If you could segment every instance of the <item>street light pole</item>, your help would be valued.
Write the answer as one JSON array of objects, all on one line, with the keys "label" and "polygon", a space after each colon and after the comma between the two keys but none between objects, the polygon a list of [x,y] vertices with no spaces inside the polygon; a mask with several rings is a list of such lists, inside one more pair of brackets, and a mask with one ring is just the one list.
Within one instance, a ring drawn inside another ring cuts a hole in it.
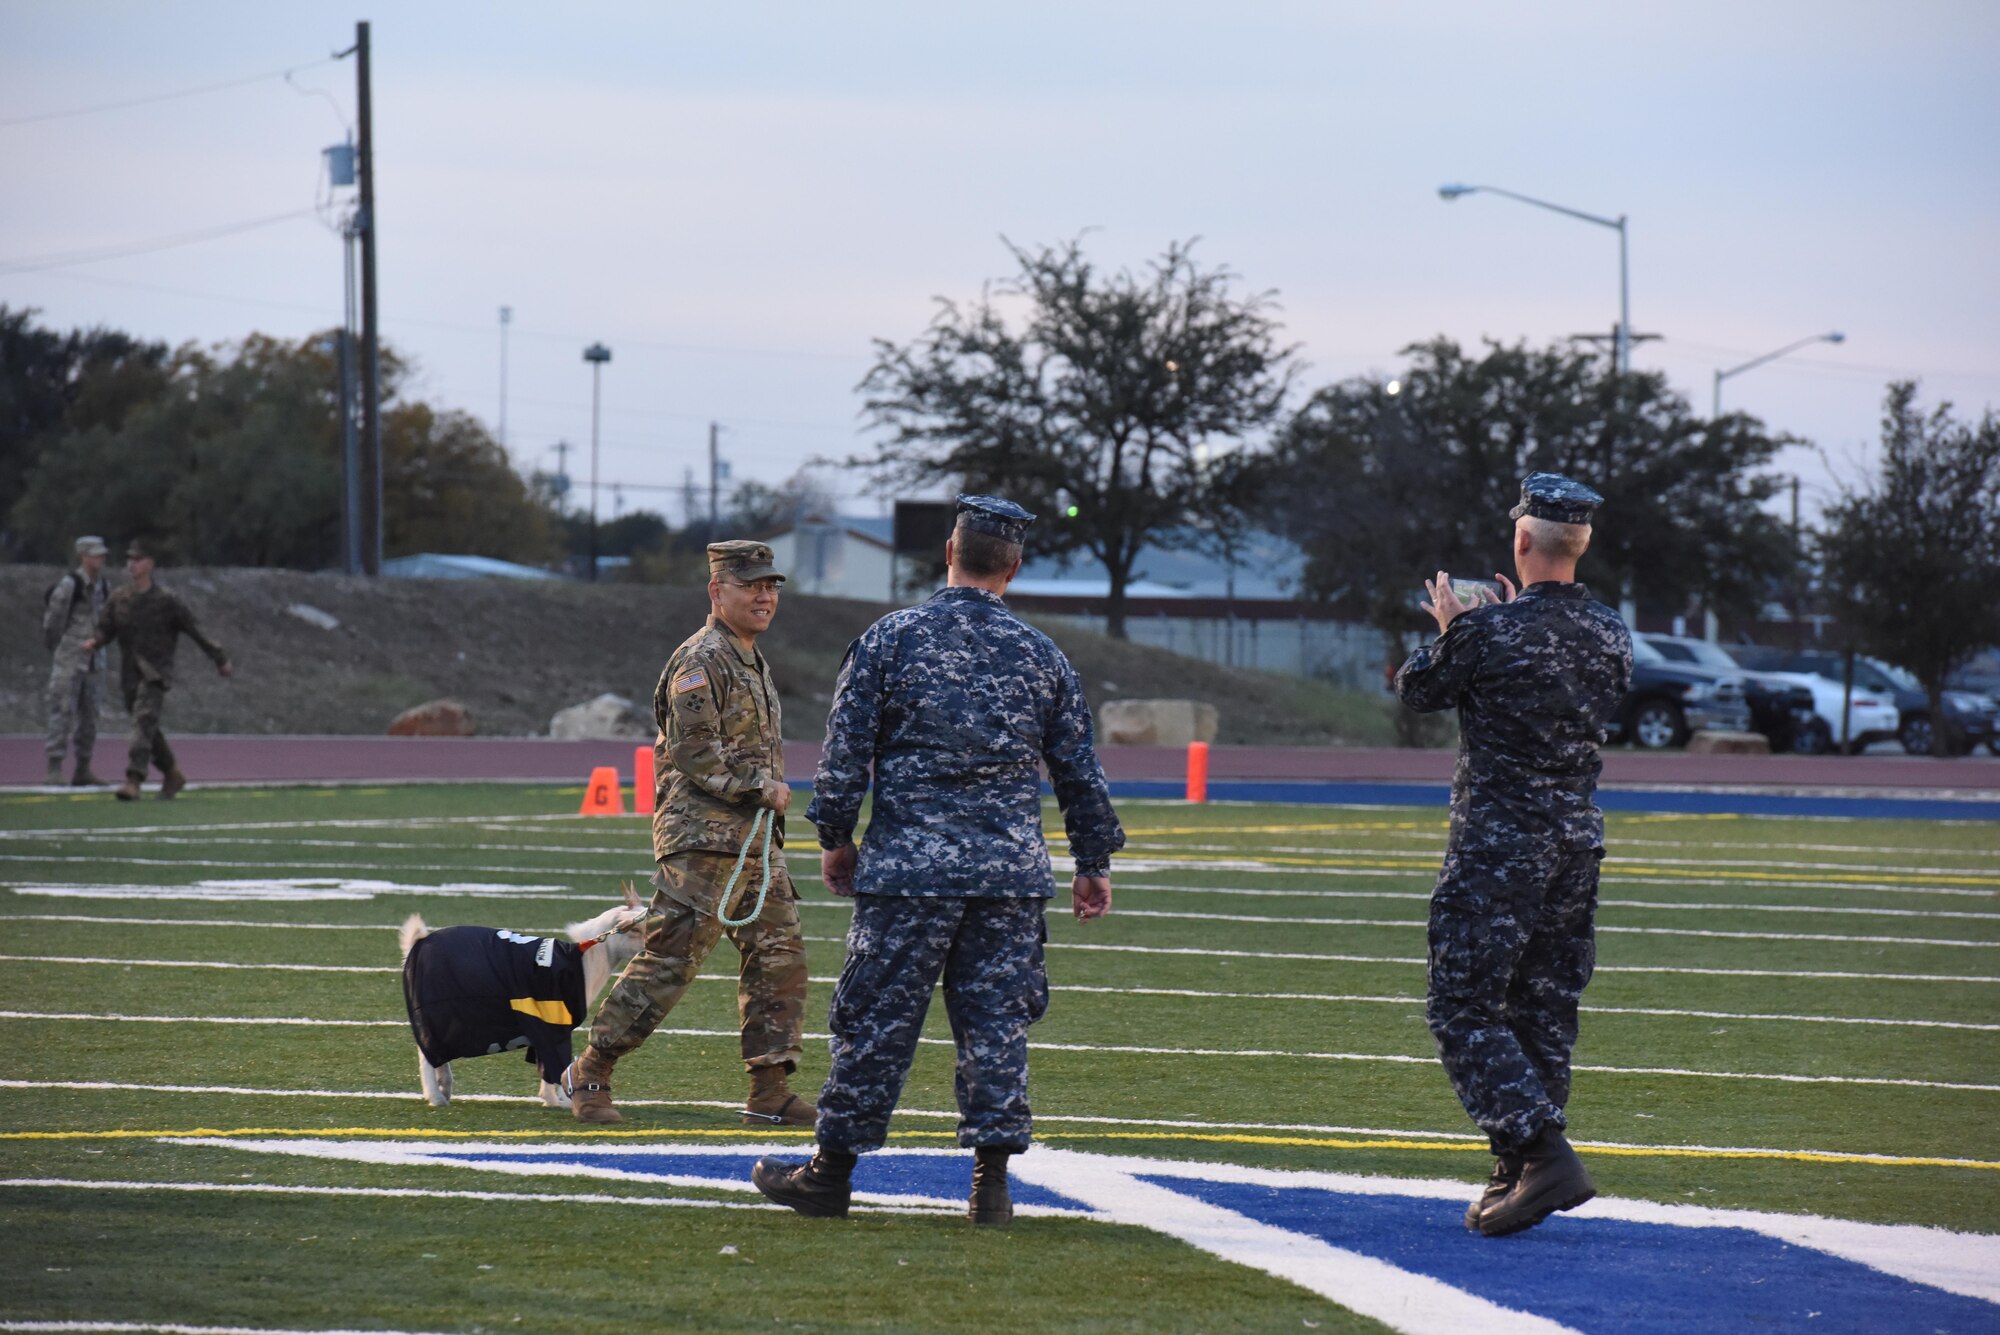
[{"label": "street light pole", "polygon": [[1616,230],[1619,236],[1619,293],[1620,313],[1614,345],[1614,368],[1621,373],[1630,371],[1631,327],[1629,308],[1629,277],[1627,216],[1622,214],[1615,218],[1597,215],[1497,187],[1479,185],[1447,184],[1439,187],[1439,196],[1448,202],[1470,193],[1495,194],[1560,214]]},{"label": "street light pole", "polygon": [[598,477],[601,368],[612,359],[611,351],[602,343],[595,343],[584,350],[583,359],[593,367],[593,397],[592,412],[589,550],[589,579],[594,582],[598,576]]},{"label": "street light pole", "polygon": [[1779,349],[1727,370],[1718,369],[1713,372],[1712,419],[1720,417],[1720,399],[1722,384],[1724,380],[1782,357],[1818,342],[1837,344],[1844,342],[1845,334],[1836,330],[1798,340]]}]

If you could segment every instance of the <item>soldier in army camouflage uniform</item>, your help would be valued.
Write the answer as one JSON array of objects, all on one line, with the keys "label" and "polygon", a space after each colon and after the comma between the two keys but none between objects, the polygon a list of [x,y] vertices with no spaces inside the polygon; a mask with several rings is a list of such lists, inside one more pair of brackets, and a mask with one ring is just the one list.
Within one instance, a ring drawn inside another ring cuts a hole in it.
[{"label": "soldier in army camouflage uniform", "polygon": [[[976,1149],[969,1217],[978,1224],[1011,1219],[1006,1159],[1030,1145],[1026,1031],[1047,1008],[1045,904],[1055,888],[1041,823],[1039,766],[1046,763],[1074,856],[1073,910],[1080,921],[1100,917],[1110,906],[1109,862],[1124,841],[1094,749],[1089,708],[1073,667],[1052,641],[1011,614],[1001,597],[1019,567],[1029,514],[1008,500],[962,496],[948,560],[950,585],[921,605],[884,616],[850,647],[840,672],[808,817],[818,828],[826,887],[856,901],[845,962],[830,1008],[831,1058],[816,1131],[818,1152],[806,1166],[761,1159],[752,1178],[765,1195],[808,1215],[845,1215],[855,1155],[881,1146],[912,1061],[930,998],[940,976],[956,1045],[960,1144]],[[872,774],[875,796],[872,818],[859,851],[851,840]]]},{"label": "soldier in army camouflage uniform", "polygon": [[1591,1198],[1595,1186],[1563,1135],[1579,999],[1595,964],[1593,925],[1604,826],[1594,796],[1605,729],[1630,686],[1631,636],[1619,617],[1575,581],[1575,564],[1588,545],[1598,493],[1558,474],[1534,473],[1523,483],[1521,503],[1511,511],[1519,592],[1501,575],[1506,600],[1464,606],[1444,571],[1425,584],[1440,636],[1415,652],[1396,674],[1395,689],[1418,712],[1457,707],[1462,741],[1453,785],[1449,844],[1430,904],[1427,1017],[1451,1084],[1498,1156],[1491,1181],[1466,1214],[1466,1226],[1490,1236],[1516,1232]]},{"label": "soldier in army camouflage uniform", "polygon": [[108,548],[100,537],[88,536],[76,540],[77,568],[64,576],[49,592],[44,607],[43,626],[44,642],[54,655],[48,687],[47,731],[45,741],[48,784],[62,784],[62,762],[74,738],[74,764],[71,783],[79,787],[103,784],[91,771],[106,656],[104,649],[84,649],[109,598],[109,587],[102,573]]},{"label": "soldier in army camouflage uniform", "polygon": [[[780,699],[756,640],[771,625],[784,576],[773,567],[773,551],[761,542],[733,541],[709,545],[711,616],[669,657],[656,689],[654,848],[658,865],[652,907],[643,927],[643,947],[605,996],[583,1054],[562,1077],[577,1120],[596,1124],[623,1120],[611,1102],[609,1077],[616,1061],[640,1046],[680,999],[725,930],[741,954],[739,989],[742,1058],[753,1084],[742,1118],[744,1125],[812,1125],[816,1110],[787,1087],[799,1057],[807,971],[796,893],[783,863],[783,815],[791,799],[783,768]],[[745,858],[729,903],[722,900],[754,822],[764,810],[771,831],[767,869],[761,833]],[[770,887],[761,913],[745,926],[724,926],[719,917],[741,918],[756,901],[758,887],[768,873]]]},{"label": "soldier in army camouflage uniform", "polygon": [[190,609],[177,596],[154,583],[155,557],[147,544],[136,539],[128,546],[127,567],[131,582],[111,596],[98,617],[92,636],[82,647],[89,653],[116,641],[121,647],[121,689],[132,723],[126,779],[115,795],[121,800],[136,800],[149,767],[158,767],[163,777],[158,797],[171,800],[187,782],[161,727],[165,695],[172,685],[178,637],[187,635],[210,657],[224,678],[234,672],[225,650],[204,632]]}]

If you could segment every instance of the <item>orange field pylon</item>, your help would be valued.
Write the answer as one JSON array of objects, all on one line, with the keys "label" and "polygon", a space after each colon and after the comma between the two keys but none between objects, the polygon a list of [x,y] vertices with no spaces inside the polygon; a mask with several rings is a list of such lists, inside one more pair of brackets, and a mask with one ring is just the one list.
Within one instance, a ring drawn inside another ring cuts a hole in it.
[{"label": "orange field pylon", "polygon": [[635,749],[634,762],[634,812],[640,814],[648,814],[654,811],[655,783],[654,754],[652,746],[640,746]]},{"label": "orange field pylon", "polygon": [[622,787],[616,768],[611,766],[601,766],[593,769],[587,784],[581,810],[582,815],[615,815],[623,813]]},{"label": "orange field pylon", "polygon": [[1205,803],[1207,799],[1207,788],[1209,761],[1209,748],[1207,742],[1193,741],[1188,746],[1186,785],[1186,800],[1190,803]]}]

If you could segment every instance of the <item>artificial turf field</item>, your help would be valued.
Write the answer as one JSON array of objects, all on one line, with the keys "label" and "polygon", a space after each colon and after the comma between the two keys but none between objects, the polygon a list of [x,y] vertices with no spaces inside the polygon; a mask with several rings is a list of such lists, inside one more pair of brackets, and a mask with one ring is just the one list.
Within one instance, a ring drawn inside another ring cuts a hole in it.
[{"label": "artificial turf field", "polygon": [[[952,1213],[970,1160],[953,1146],[949,1031],[936,1005],[891,1141],[907,1154],[863,1161],[877,1206],[841,1224],[765,1209],[740,1181],[747,1151],[809,1139],[741,1128],[730,945],[653,1039],[617,1072],[624,1126],[592,1131],[535,1101],[533,1072],[512,1053],[458,1064],[451,1108],[423,1104],[400,997],[394,928],[407,915],[544,933],[593,913],[650,870],[642,817],[576,818],[578,788],[473,786],[191,790],[173,805],[42,794],[0,795],[0,1023],[17,1058],[0,1088],[0,1330],[50,1323],[169,1323],[239,1330],[1115,1330],[2000,1329],[2000,835],[1990,823],[1610,815],[1595,979],[1586,995],[1570,1119],[1603,1198],[1514,1239],[1473,1239],[1457,1219],[1491,1163],[1437,1068],[1421,1012],[1424,905],[1446,834],[1439,810],[1126,802],[1112,916],[1087,926],[1050,916],[1051,1009],[1031,1035],[1038,1150],[1018,1160],[1016,1225],[975,1231]],[[1853,1296],[1881,1275],[1737,1228],[1713,1211],[1755,1211],[1952,1231],[1875,1230],[1866,1237],[1991,1281]],[[816,849],[793,855],[813,970],[802,1092],[825,1075],[824,1019],[848,911],[816,883]],[[1509,1286],[1539,1273],[1570,1287],[1553,1316],[1523,1316],[1542,1296]]]}]

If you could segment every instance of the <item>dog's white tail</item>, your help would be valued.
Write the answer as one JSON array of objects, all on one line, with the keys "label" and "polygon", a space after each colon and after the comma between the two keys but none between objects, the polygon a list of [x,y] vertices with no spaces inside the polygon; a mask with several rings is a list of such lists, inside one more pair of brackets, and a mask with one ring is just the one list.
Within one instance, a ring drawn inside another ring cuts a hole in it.
[{"label": "dog's white tail", "polygon": [[399,931],[399,938],[402,958],[407,958],[415,942],[428,935],[427,925],[420,914],[412,914],[402,925]]}]

